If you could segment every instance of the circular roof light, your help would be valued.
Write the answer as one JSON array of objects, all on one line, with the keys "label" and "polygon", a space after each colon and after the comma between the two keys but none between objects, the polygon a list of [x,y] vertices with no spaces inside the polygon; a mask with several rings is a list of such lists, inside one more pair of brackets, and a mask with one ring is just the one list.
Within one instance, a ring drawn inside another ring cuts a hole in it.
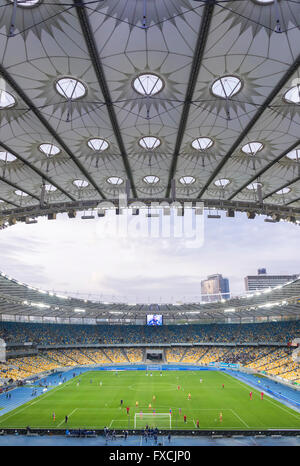
[{"label": "circular roof light", "polygon": [[[17,6],[24,7],[31,7],[38,6],[38,4],[42,1],[40,0],[17,0]],[[10,0],[11,3],[15,2],[13,1],[15,0]]]},{"label": "circular roof light", "polygon": [[74,180],[73,183],[76,187],[81,188],[87,187],[90,184],[85,180],[76,179],[78,180]]},{"label": "circular roof light", "polygon": [[268,5],[274,3],[274,0],[254,0],[254,2],[258,4],[263,6]]},{"label": "circular roof light", "polygon": [[256,191],[260,185],[260,187],[262,187],[262,183],[258,182],[255,182],[251,183],[251,184],[247,186],[247,189],[251,190],[255,190]]},{"label": "circular roof light", "polygon": [[184,176],[179,179],[179,182],[184,185],[189,185],[193,184],[196,180],[193,176]]},{"label": "circular roof light", "polygon": [[277,191],[276,194],[282,195],[287,194],[291,191],[291,188],[287,187],[283,188],[282,189]]},{"label": "circular roof light", "polygon": [[250,142],[243,146],[241,150],[246,154],[251,155],[255,155],[256,153],[261,151],[264,147],[264,146],[261,142],[257,142],[257,141],[255,142]]},{"label": "circular roof light", "polygon": [[87,144],[92,150],[102,152],[106,150],[109,146],[109,143],[105,140],[101,138],[92,138],[94,139],[90,139]]},{"label": "circular roof light", "polygon": [[39,146],[39,150],[45,154],[48,157],[56,155],[62,151],[56,146],[50,143],[44,143]]},{"label": "circular roof light", "polygon": [[15,194],[19,196],[26,197],[28,196],[28,194],[20,190],[16,190],[15,193]]},{"label": "circular roof light", "polygon": [[242,86],[242,82],[238,77],[234,76],[224,76],[220,78],[219,78],[212,84],[212,88],[211,89],[213,94],[218,97],[225,98],[231,97],[236,94],[241,90]]},{"label": "circular roof light", "polygon": [[9,108],[13,107],[16,103],[16,100],[13,95],[6,91],[2,89],[0,89],[0,109]]},{"label": "circular roof light", "polygon": [[143,137],[139,140],[139,144],[142,148],[150,151],[155,149],[161,145],[161,142],[159,138],[152,136],[144,136],[146,137]]},{"label": "circular roof light", "polygon": [[2,160],[6,162],[11,162],[17,159],[16,158],[13,154],[12,154],[8,152],[2,151],[0,153],[0,160]]},{"label": "circular roof light", "polygon": [[121,185],[123,183],[123,179],[119,177],[115,176],[111,177],[110,176],[107,180],[108,183],[114,185]]},{"label": "circular roof light", "polygon": [[299,104],[300,102],[300,85],[296,85],[291,88],[284,94],[284,98],[286,102],[290,103]]},{"label": "circular roof light", "polygon": [[300,160],[300,147],[299,149],[295,149],[291,151],[287,154],[286,153],[286,157],[287,157],[292,160]]},{"label": "circular roof light", "polygon": [[160,77],[156,75],[151,73],[146,73],[148,74],[142,74],[136,77],[133,81],[133,86],[136,92],[142,95],[151,96],[155,95],[160,92],[163,88],[164,87],[164,83]]},{"label": "circular roof light", "polygon": [[46,184],[45,186],[45,190],[48,192],[53,192],[57,190],[58,189],[54,186],[50,184]]},{"label": "circular roof light", "polygon": [[214,184],[218,187],[219,187],[223,188],[227,186],[230,182],[230,180],[225,178],[220,179],[216,180],[215,179]]},{"label": "circular roof light", "polygon": [[65,77],[66,78],[61,78],[57,80],[55,86],[58,93],[64,97],[69,100],[76,100],[80,98],[86,94],[86,89],[83,83],[77,79],[73,78]]},{"label": "circular roof light", "polygon": [[158,176],[150,175],[143,177],[143,180],[146,184],[153,185],[158,183],[160,179],[159,178]]},{"label": "circular roof light", "polygon": [[211,147],[213,145],[213,141],[211,138],[205,137],[199,137],[192,141],[192,147],[197,150],[202,151],[204,151]]}]

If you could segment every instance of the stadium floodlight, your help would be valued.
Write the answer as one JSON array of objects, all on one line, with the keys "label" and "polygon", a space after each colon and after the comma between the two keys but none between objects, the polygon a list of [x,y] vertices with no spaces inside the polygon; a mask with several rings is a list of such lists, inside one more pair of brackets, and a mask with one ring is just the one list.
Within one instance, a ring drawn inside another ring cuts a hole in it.
[{"label": "stadium floodlight", "polygon": [[81,216],[81,219],[93,219],[96,217],[93,215],[85,215]]},{"label": "stadium floodlight", "polygon": [[235,213],[233,209],[228,209],[226,213],[226,216],[231,218],[235,217]]},{"label": "stadium floodlight", "polygon": [[218,219],[221,218],[221,215],[217,214],[208,214],[207,217],[208,218]]},{"label": "stadium floodlight", "polygon": [[86,312],[85,309],[80,308],[76,308],[75,307],[74,312],[79,313],[85,313]]}]

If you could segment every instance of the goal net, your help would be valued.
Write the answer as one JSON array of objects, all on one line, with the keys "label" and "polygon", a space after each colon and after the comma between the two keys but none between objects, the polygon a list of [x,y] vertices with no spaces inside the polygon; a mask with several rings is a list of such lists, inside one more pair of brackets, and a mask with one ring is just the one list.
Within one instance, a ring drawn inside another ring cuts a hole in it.
[{"label": "goal net", "polygon": [[172,428],[172,417],[170,413],[150,413],[152,414],[146,413],[135,413],[134,420],[134,429],[145,429],[147,425],[150,428],[166,429],[168,430]]},{"label": "goal net", "polygon": [[162,366],[160,365],[147,365],[146,370],[151,372],[152,371],[162,371]]}]

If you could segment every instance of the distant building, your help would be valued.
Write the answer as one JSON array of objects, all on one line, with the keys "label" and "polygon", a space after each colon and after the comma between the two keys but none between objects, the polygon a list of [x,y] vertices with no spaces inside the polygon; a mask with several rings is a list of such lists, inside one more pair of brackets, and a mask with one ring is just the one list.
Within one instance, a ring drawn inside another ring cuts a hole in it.
[{"label": "distant building", "polygon": [[245,283],[245,287],[246,291],[253,291],[260,290],[268,288],[273,288],[277,286],[285,284],[287,282],[292,281],[298,278],[298,275],[268,275],[265,268],[260,268],[262,269],[258,269],[258,275],[248,276],[244,277]]},{"label": "distant building", "polygon": [[223,278],[221,274],[209,275],[206,280],[201,280],[201,287],[202,301],[209,302],[218,300],[223,299],[230,299],[229,282],[228,278]]}]

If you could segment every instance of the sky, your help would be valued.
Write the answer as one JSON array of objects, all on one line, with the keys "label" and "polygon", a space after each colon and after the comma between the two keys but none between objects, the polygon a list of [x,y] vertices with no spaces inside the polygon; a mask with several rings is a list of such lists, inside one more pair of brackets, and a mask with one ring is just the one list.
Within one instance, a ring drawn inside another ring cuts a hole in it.
[{"label": "sky", "polygon": [[[190,224],[184,235],[177,237],[162,236],[161,232],[155,237],[145,234],[146,220],[140,216],[136,218],[137,222],[132,229],[116,228],[115,220],[120,220],[113,214],[109,217],[90,220],[70,219],[64,214],[60,214],[55,221],[49,221],[44,218],[39,219],[37,224],[28,225],[20,223],[1,231],[0,254],[0,270],[24,283],[44,289],[92,299],[111,302],[116,301],[131,303],[191,302],[200,300],[200,282],[210,274],[220,273],[229,279],[231,292],[233,296],[245,293],[244,280],[245,275],[257,274],[257,268],[266,267],[269,274],[300,274],[300,227],[286,222],[265,223],[262,216],[250,221],[244,214],[237,214],[235,218],[208,219],[205,214],[197,225],[197,236],[190,238],[195,225]],[[173,225],[182,219],[174,219]]]}]

